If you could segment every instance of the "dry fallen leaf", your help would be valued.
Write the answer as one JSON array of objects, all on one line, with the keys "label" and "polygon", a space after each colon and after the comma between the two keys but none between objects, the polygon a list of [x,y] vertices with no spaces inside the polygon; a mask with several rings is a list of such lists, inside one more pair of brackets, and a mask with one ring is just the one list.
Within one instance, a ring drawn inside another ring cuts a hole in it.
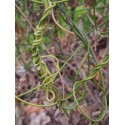
[{"label": "dry fallen leaf", "polygon": [[[25,111],[27,115],[29,115],[34,112],[37,114],[41,113],[39,112],[44,112],[46,110],[41,107],[39,107],[28,105],[27,105],[24,110]],[[34,104],[35,104],[35,103],[34,102]]]},{"label": "dry fallen leaf", "polygon": [[97,72],[95,78],[96,81],[100,81],[98,80],[100,79],[99,72]]},{"label": "dry fallen leaf", "polygon": [[89,117],[91,117],[92,111],[92,107],[91,106],[87,106],[81,105],[81,107],[85,114]]}]

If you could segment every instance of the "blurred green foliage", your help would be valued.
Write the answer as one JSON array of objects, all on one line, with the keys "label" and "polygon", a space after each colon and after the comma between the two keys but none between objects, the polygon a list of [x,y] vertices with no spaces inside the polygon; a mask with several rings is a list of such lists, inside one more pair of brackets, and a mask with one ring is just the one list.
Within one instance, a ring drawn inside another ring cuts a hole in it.
[{"label": "blurred green foliage", "polygon": [[[31,45],[34,38],[34,33],[24,18],[18,10],[16,9],[15,16],[16,28],[16,53],[15,51],[16,55],[17,58],[20,54],[20,47],[21,49],[23,48],[27,49],[27,45],[29,49],[30,48],[31,48]],[[87,0],[78,0],[78,4],[75,8],[73,12],[71,9],[72,7],[67,2],[66,4],[67,10],[68,8],[67,14],[71,15],[72,13],[74,22],[79,26],[80,20],[80,18],[83,22],[83,25],[82,30],[84,30],[86,32],[92,29],[93,25],[87,15],[91,15],[91,11],[93,10],[93,6],[90,7],[86,6],[86,4]],[[16,1],[17,4],[25,15],[30,21],[34,28],[36,26],[40,17],[41,17],[44,10],[43,6],[36,3],[33,3],[29,0],[20,0]],[[45,34],[43,38],[43,41],[46,46],[49,46],[56,36],[61,36],[59,37],[64,38],[66,37],[66,33],[56,26],[53,26],[52,20],[50,17],[50,21],[47,28]],[[101,16],[104,12],[106,13],[105,18],[108,18],[108,6],[109,0],[96,0],[95,7],[95,11],[99,13]],[[72,30],[69,27],[63,20],[59,14],[55,9],[55,12],[57,16],[57,20],[61,26],[62,26],[66,29]],[[41,53],[45,51],[42,46],[41,44],[39,47]],[[97,17],[93,18],[93,16],[91,16],[91,19],[97,21]],[[48,27],[53,27],[50,32],[48,32]],[[21,37],[19,42],[19,36]],[[29,50],[31,54],[31,49]],[[18,30],[17,29],[20,29],[20,31]],[[25,54],[25,49],[24,52]]]}]

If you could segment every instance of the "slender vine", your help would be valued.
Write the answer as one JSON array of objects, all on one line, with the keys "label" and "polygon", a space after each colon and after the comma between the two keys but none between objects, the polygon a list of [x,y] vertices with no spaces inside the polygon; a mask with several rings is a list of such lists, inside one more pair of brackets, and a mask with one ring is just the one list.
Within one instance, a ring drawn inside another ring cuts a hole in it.
[{"label": "slender vine", "polygon": [[[33,63],[36,67],[40,75],[41,80],[42,82],[40,86],[37,86],[31,89],[24,93],[15,96],[16,98],[17,99],[26,104],[39,107],[44,107],[56,105],[61,109],[68,115],[68,112],[78,108],[81,114],[87,119],[95,124],[103,119],[106,113],[107,109],[107,104],[106,91],[105,87],[102,73],[101,68],[108,63],[109,56],[107,53],[102,63],[98,63],[97,59],[94,53],[92,48],[91,48],[89,40],[86,34],[86,33],[79,31],[79,30],[74,22],[71,18],[66,12],[67,12],[64,2],[69,1],[67,0],[54,1],[48,0],[32,0],[30,1],[35,2],[38,4],[43,4],[45,8],[44,12],[43,12],[42,16],[37,25],[34,34],[35,38],[33,42],[32,43],[32,49]],[[39,49],[39,45],[43,43],[43,37],[45,29],[46,28],[48,23],[48,19],[51,15],[52,16],[54,23],[60,28],[64,31],[70,33],[77,35],[81,40],[83,44],[80,45],[76,50],[68,59],[63,65],[61,68],[59,65],[59,61],[55,56],[51,55],[40,56]],[[76,74],[75,79],[75,80],[72,91],[64,98],[62,98],[62,95],[58,88],[54,85],[54,81],[60,72],[65,66],[67,63],[83,46],[86,48],[86,53],[80,67],[79,68]],[[94,119],[88,116],[87,115],[83,110],[80,105],[80,102],[85,99],[86,91],[86,87],[88,83],[89,80],[94,80],[95,85],[97,85],[103,93],[102,107],[101,110],[100,114],[97,119]],[[34,104],[22,99],[21,97],[25,95],[38,89],[39,88],[41,88],[41,90],[45,91],[46,95],[46,100],[51,103],[43,105],[35,104]],[[57,7],[63,20],[71,27],[72,31],[70,31],[62,27],[56,20],[53,12],[55,7]],[[88,58],[88,72],[87,77],[77,82],[77,78],[82,66],[85,62]],[[43,61],[43,58],[51,58],[55,61],[56,71],[55,73],[51,73],[48,68],[47,64]],[[90,73],[90,54],[91,54],[94,60],[96,65]],[[94,79],[96,75],[97,72],[99,72],[101,80],[101,85],[97,83]],[[69,101],[70,99],[74,100],[74,104],[71,106],[69,106]],[[83,87],[83,91],[79,93],[80,89],[80,85],[81,86]]]}]

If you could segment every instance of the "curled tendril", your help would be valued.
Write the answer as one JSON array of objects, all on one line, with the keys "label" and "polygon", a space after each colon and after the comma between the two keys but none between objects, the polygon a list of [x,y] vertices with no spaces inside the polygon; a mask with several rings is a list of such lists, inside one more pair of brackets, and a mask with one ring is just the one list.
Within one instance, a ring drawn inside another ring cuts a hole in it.
[{"label": "curled tendril", "polygon": [[80,111],[89,121],[96,122],[101,121],[104,117],[106,112],[107,106],[106,95],[106,91],[105,93],[104,87],[103,89],[100,85],[99,87],[103,92],[104,100],[105,104],[103,104],[101,112],[98,119],[93,119],[86,115],[80,106],[80,105],[76,96],[75,89],[76,91],[76,88],[80,87],[81,84],[86,84],[88,80],[89,80],[93,79],[96,75],[96,74],[100,68],[101,68],[106,64],[108,63],[108,59],[109,57],[107,53],[106,57],[105,57],[103,62],[102,63],[97,65],[93,70],[89,76],[84,79],[80,81],[78,81],[74,84],[73,88],[73,92],[74,100],[76,103]]},{"label": "curled tendril", "polygon": [[[44,30],[46,28],[49,16],[52,15],[54,21],[60,28],[66,32],[72,33],[74,33],[65,29],[61,26],[59,25],[54,16],[53,9],[57,4],[60,4],[68,0],[56,1],[52,2],[49,0],[30,0],[39,4],[44,4],[45,8],[45,11],[44,11],[42,16],[38,23],[38,24],[34,33],[35,37],[35,39],[32,44],[32,49],[33,63],[36,67],[39,72],[42,81],[41,85],[35,87],[31,89],[26,92],[16,96],[16,100],[17,99],[29,105],[40,107],[46,107],[56,105],[63,109],[66,114],[68,114],[68,112],[77,108],[79,109],[82,115],[90,121],[95,123],[101,121],[104,117],[106,113],[107,107],[106,91],[105,88],[102,74],[101,69],[104,65],[108,63],[109,55],[107,54],[104,59],[102,63],[99,64],[94,54],[92,49],[89,44],[89,41],[85,33],[81,33],[76,26],[70,17],[66,14],[66,10],[64,6],[63,5],[59,5],[58,7],[61,14],[61,16],[68,25],[70,25],[76,35],[81,39],[83,43],[80,47],[75,51],[63,65],[62,67],[59,67],[59,61],[55,56],[51,55],[40,56],[39,49],[38,47],[42,42]],[[86,53],[80,67],[79,68],[76,74],[75,79],[75,80],[72,91],[64,98],[63,99],[60,91],[54,84],[54,80],[55,80],[57,76],[67,63],[77,52],[82,46],[83,48],[83,44],[86,48]],[[102,83],[102,85],[100,85],[95,81],[94,83],[100,88],[103,93],[103,99],[102,108],[99,116],[97,119],[93,119],[86,115],[84,111],[82,109],[80,105],[80,101],[85,99],[86,91],[86,87],[89,80],[94,80],[94,78],[97,72],[99,72]],[[45,91],[46,95],[46,100],[50,103],[48,104],[43,105],[35,104],[31,103],[20,98],[23,96],[38,89],[39,88],[40,88]],[[77,81],[77,78],[81,68],[88,57],[88,74],[86,78],[79,81]],[[43,58],[51,58],[55,61],[56,71],[55,73],[51,73],[48,68],[46,64],[43,60]],[[90,61],[89,57],[90,53],[94,59],[96,63],[96,65],[90,74]],[[69,99],[70,99],[74,100],[74,104],[70,107],[68,103]],[[83,91],[79,92],[81,84],[83,87]],[[80,96],[78,98],[76,94]],[[67,20],[69,22],[66,22],[66,18]]]},{"label": "curled tendril", "polygon": [[[49,55],[43,56],[41,57],[39,53],[38,45],[42,43],[43,32],[45,28],[47,25],[48,18],[51,14],[52,13],[52,9],[56,6],[56,4],[63,2],[67,1],[66,0],[62,1],[51,2],[50,0],[42,0],[44,1],[36,0],[31,0],[33,1],[40,4],[44,4],[45,8],[46,8],[44,12],[43,11],[43,15],[39,21],[38,25],[36,27],[35,34],[34,32],[35,38],[35,39],[32,44],[32,49],[33,63],[36,67],[40,74],[40,77],[43,81],[41,85],[33,88],[26,92],[15,97],[19,100],[27,104],[29,104],[35,106],[51,106],[57,104],[57,103],[60,104],[61,97],[60,92],[57,88],[57,87],[52,84],[54,80],[54,79],[59,73],[59,63],[58,59],[54,56],[53,55]],[[37,88],[41,88],[46,91],[46,100],[50,102],[54,102],[54,103],[53,103],[49,105],[41,105],[33,104],[24,100],[23,101],[20,97],[25,95],[37,89]],[[42,60],[42,58],[48,58],[46,57],[52,58],[56,60],[56,66],[57,70],[55,73],[51,74],[47,66]],[[51,99],[49,98],[49,94],[51,94]],[[55,93],[56,90],[56,95]],[[53,101],[57,101],[55,102]]]},{"label": "curled tendril", "polygon": [[56,20],[54,16],[53,10],[52,12],[52,17],[57,26],[60,28],[64,31],[69,33],[74,34],[74,32],[72,32],[68,30],[67,30],[60,25]]}]

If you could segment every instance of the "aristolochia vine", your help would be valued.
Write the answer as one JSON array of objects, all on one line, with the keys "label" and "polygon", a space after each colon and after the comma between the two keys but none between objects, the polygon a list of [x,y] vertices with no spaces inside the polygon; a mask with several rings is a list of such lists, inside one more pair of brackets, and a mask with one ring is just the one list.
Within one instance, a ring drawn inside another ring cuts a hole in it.
[{"label": "aristolochia vine", "polygon": [[[40,86],[36,86],[36,87],[22,94],[18,95],[16,95],[16,99],[17,99],[27,104],[34,106],[45,107],[49,106],[56,105],[61,109],[67,114],[68,114],[68,112],[74,110],[72,109],[78,108],[83,116],[95,124],[103,119],[105,115],[107,108],[106,90],[105,89],[104,82],[102,74],[101,69],[104,65],[108,63],[108,59],[109,57],[107,53],[102,63],[99,64],[92,49],[89,44],[89,41],[85,33],[80,32],[72,19],[67,15],[65,6],[64,6],[63,2],[66,2],[67,0],[58,1],[44,0],[32,0],[32,1],[45,6],[45,10],[42,15],[41,19],[39,20],[38,24],[34,33],[35,37],[35,38],[32,44],[32,49],[33,63],[36,67],[39,72],[42,82]],[[63,30],[70,33],[74,33],[72,32],[67,30],[60,26],[56,20],[55,21],[53,10],[56,6],[57,7],[63,20],[69,25],[77,36],[82,40],[83,44],[80,46],[78,48],[64,64],[62,67],[59,67],[59,61],[55,56],[51,55],[46,55],[41,57],[40,55],[38,46],[43,43],[43,39],[44,29],[47,27],[48,19],[51,15],[52,16],[55,23]],[[88,66],[89,68],[90,58],[89,60],[90,53],[94,59],[96,63],[96,65],[90,74],[88,67],[88,74],[86,78],[82,80],[78,81],[77,80],[77,76],[79,73],[79,69],[77,73],[75,82],[73,86],[72,92],[68,94],[65,98],[62,98],[62,95],[60,91],[54,84],[54,80],[55,80],[57,76],[69,60],[76,54],[79,49],[83,47],[83,45],[85,46],[87,51],[85,55],[85,57],[82,63],[83,66],[83,64],[88,57]],[[103,93],[103,95],[102,108],[99,116],[97,119],[93,119],[86,115],[85,113],[80,106],[80,101],[84,99],[86,94],[86,88],[88,81],[88,80],[92,80],[94,79],[97,72],[101,73],[100,74],[102,85],[97,84],[99,83],[94,82],[100,89]],[[36,104],[31,103],[20,98],[23,96],[37,89],[38,88],[40,88],[46,92],[46,100],[51,103],[46,105],[42,105]],[[42,59],[44,58],[51,58],[54,60],[56,67],[57,71],[55,73],[51,73],[48,68],[45,62]],[[71,106],[68,105],[69,101],[72,98],[74,100],[74,104]],[[79,93],[78,92],[80,88],[82,85],[84,89],[83,92]]]}]

